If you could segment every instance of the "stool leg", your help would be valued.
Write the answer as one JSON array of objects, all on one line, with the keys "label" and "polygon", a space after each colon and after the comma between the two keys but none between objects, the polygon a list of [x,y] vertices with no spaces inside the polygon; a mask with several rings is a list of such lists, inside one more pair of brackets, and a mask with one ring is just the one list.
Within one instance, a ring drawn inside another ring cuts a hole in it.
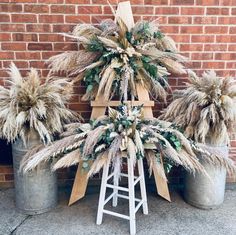
[{"label": "stool leg", "polygon": [[[112,206],[115,207],[117,206],[118,200],[118,189],[113,189],[114,197],[113,195],[112,202]],[[116,169],[114,169],[115,174],[114,175],[113,182],[114,180],[113,185],[115,186],[119,186],[119,176]]]},{"label": "stool leg", "polygon": [[130,233],[131,235],[135,235],[136,233],[136,227],[135,210],[135,196],[134,179],[134,169],[133,162],[128,157],[128,178],[129,196],[129,208],[130,226]]},{"label": "stool leg", "polygon": [[104,165],[103,170],[102,179],[100,193],[99,198],[99,202],[97,214],[97,219],[96,224],[99,225],[102,223],[103,216],[104,202],[105,202],[106,190],[107,179],[109,171],[109,166],[110,162],[109,161]]},{"label": "stool leg", "polygon": [[139,175],[141,176],[140,183],[141,197],[143,201],[143,206],[142,204],[143,212],[144,214],[148,214],[148,208],[147,201],[146,188],[145,183],[144,172],[143,163],[143,159],[139,159],[138,162],[138,167]]}]

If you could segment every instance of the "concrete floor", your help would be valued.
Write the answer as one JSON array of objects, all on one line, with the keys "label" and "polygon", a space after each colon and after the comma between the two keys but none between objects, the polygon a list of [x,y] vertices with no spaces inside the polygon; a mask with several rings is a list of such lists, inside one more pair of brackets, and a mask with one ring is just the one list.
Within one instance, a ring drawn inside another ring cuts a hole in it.
[{"label": "concrete floor", "polygon": [[[128,221],[106,215],[104,217],[102,225],[98,226],[95,223],[97,209],[98,193],[87,195],[84,199],[70,207],[66,206],[69,196],[69,191],[64,190],[60,192],[59,200],[59,204],[56,208],[49,212],[44,214],[32,216],[27,216],[19,213],[14,206],[14,189],[0,190],[0,235],[6,235],[10,234],[19,235],[92,235],[98,234],[107,235],[129,235],[129,226]],[[137,224],[137,235],[236,235],[236,190],[227,190],[224,204],[218,209],[209,211],[197,209],[185,203],[177,193],[172,193],[173,202],[169,203],[154,195],[148,192],[149,215],[144,215],[139,211],[136,218]],[[127,201],[121,200],[118,206],[120,212],[127,212]]]}]

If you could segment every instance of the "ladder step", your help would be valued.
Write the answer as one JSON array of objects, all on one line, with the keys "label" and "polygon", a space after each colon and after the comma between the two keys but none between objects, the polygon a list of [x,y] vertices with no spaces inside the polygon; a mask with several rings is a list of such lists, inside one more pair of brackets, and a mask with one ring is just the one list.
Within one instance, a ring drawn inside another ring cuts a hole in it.
[{"label": "ladder step", "polygon": [[104,208],[103,213],[111,215],[125,219],[129,220],[131,218],[129,216],[122,214],[114,212],[107,210],[105,210]]},{"label": "ladder step", "polygon": [[[129,175],[124,173],[120,173],[120,176],[127,177],[129,177]],[[134,179],[137,179],[139,177],[135,176],[134,175]]]},{"label": "ladder step", "polygon": [[135,208],[135,214],[144,202],[142,199]]},{"label": "ladder step", "polygon": [[[129,196],[124,195],[120,194],[117,194],[118,197],[121,198],[129,200]],[[135,198],[136,203],[137,202],[140,202],[141,200],[142,199]]]},{"label": "ladder step", "polygon": [[106,184],[106,187],[114,189],[118,189],[119,190],[128,192],[129,190],[129,189],[124,187],[112,185],[110,184]]}]

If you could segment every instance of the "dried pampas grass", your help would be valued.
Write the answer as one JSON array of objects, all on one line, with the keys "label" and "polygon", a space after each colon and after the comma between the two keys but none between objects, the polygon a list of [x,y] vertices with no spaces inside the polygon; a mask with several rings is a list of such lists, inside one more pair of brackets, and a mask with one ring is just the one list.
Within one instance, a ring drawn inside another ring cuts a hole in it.
[{"label": "dried pampas grass", "polygon": [[66,103],[70,100],[73,94],[73,88],[72,83],[65,78],[48,77],[44,79],[41,78],[36,70],[32,68],[26,77],[22,77],[16,66],[12,63],[9,69],[10,78],[6,82],[10,86],[4,87],[0,86],[0,123],[1,133],[0,131],[1,138],[5,138],[11,143],[19,137],[26,143],[31,130],[36,131],[43,143],[46,144],[51,142],[56,134],[60,133],[64,130],[63,125],[77,119],[76,115],[66,107]]},{"label": "dried pampas grass", "polygon": [[185,135],[197,142],[218,145],[229,144],[229,137],[228,133],[231,129],[236,119],[236,81],[232,78],[219,78],[214,71],[210,71],[203,73],[202,77],[199,77],[191,71],[189,73],[189,81],[187,84],[187,89],[181,91],[177,91],[177,98],[169,105],[160,118],[172,122],[184,129]]}]

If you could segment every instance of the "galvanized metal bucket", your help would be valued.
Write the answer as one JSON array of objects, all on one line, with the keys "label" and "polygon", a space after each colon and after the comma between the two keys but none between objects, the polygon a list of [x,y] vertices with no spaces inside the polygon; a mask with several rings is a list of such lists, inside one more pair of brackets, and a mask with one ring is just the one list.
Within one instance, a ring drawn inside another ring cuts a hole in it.
[{"label": "galvanized metal bucket", "polygon": [[[226,176],[226,168],[218,167],[214,165],[210,164],[205,161],[199,155],[200,162],[204,167],[210,177],[208,177],[201,173],[196,172],[195,175],[186,172],[185,178],[184,189],[184,198],[187,203],[196,207],[203,209],[214,209],[218,207],[223,203],[224,199],[225,190]],[[221,147],[215,147],[217,151],[223,153],[224,157],[228,157],[228,146],[223,146]]]},{"label": "galvanized metal bucket", "polygon": [[14,169],[15,198],[16,206],[22,213],[30,215],[39,214],[46,212],[53,208],[57,205],[57,178],[55,172],[51,172],[50,167],[50,163],[45,163],[41,165],[36,169],[24,174],[20,171],[19,172],[20,163],[27,150],[31,148],[40,144],[38,136],[34,132],[30,137],[30,139],[27,148],[24,146],[23,142],[20,138],[12,144],[13,165]]}]

